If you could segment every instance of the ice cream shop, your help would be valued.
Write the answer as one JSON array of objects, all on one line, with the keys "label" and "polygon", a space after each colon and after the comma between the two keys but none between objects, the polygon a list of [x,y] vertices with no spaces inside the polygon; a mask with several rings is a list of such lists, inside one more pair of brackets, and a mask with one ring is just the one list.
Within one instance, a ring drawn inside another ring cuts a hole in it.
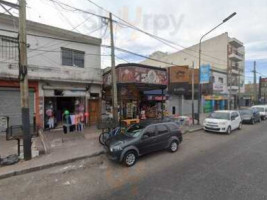
[{"label": "ice cream shop", "polygon": [[[168,81],[167,77],[167,73],[166,69],[145,65],[138,64],[134,63],[129,63],[116,66],[117,81],[118,95],[118,101],[119,107],[118,111],[121,120],[130,119],[139,119],[160,118],[163,116],[165,109],[165,102],[167,98],[166,90]],[[111,71],[106,71],[103,76],[103,90],[104,92],[103,97],[105,104],[106,109],[108,112],[112,112],[112,98]]]}]

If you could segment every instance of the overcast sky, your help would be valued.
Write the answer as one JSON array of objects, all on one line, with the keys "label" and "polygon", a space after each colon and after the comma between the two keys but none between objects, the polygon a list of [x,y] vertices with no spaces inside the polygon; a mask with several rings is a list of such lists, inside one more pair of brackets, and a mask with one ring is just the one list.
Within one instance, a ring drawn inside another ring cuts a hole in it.
[{"label": "overcast sky", "polygon": [[[177,49],[190,46],[197,43],[202,35],[216,25],[233,12],[237,12],[236,16],[208,36],[207,39],[228,31],[230,37],[235,37],[244,43],[246,50],[246,81],[252,81],[252,75],[251,71],[253,64],[253,60],[257,60],[258,64],[258,71],[267,76],[267,0],[223,0],[219,1],[209,0],[131,0],[92,0],[97,4],[146,31],[159,36],[165,38],[178,44]],[[103,24],[99,18],[78,12],[68,11],[68,7],[60,7],[59,5],[48,0],[27,0],[27,19],[87,34],[94,36],[103,38],[103,44],[109,45],[109,31]],[[147,56],[157,50],[169,52],[178,51],[163,44],[158,41],[143,34],[115,24],[114,26],[115,34],[115,45]],[[87,0],[56,0],[78,8],[108,17],[108,13],[96,7]],[[127,54],[117,53],[117,55],[127,61],[136,62],[142,60],[142,58]],[[102,62],[104,67],[110,64],[109,57],[103,57]],[[108,50],[103,49],[103,54],[109,54]],[[77,28],[75,27],[87,19],[88,20]],[[101,30],[91,33],[96,30],[103,25]],[[118,59],[117,62],[123,62]]]}]

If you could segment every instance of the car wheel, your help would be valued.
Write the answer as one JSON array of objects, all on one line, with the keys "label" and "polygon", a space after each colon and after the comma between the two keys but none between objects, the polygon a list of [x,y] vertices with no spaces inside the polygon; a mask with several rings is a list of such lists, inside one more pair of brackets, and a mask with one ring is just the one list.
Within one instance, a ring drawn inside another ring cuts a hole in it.
[{"label": "car wheel", "polygon": [[176,152],[177,151],[179,146],[177,141],[172,141],[169,148],[170,152]]},{"label": "car wheel", "polygon": [[243,129],[242,128],[242,123],[240,123],[238,129],[239,130]]},{"label": "car wheel", "polygon": [[230,125],[227,129],[227,134],[230,135],[231,133],[231,129]]},{"label": "car wheel", "polygon": [[130,151],[126,153],[123,160],[125,165],[128,167],[129,167],[133,166],[136,162],[137,160],[137,156],[136,152],[132,151]]}]

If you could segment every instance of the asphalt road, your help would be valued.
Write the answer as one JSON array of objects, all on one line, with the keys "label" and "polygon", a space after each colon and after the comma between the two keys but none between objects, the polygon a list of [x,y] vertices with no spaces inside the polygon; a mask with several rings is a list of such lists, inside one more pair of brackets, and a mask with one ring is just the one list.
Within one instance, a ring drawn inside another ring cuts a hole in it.
[{"label": "asphalt road", "polygon": [[131,168],[127,168],[115,163],[111,162],[104,156],[94,158],[80,161],[70,164],[36,172],[0,180],[0,200],[23,199],[28,200],[35,199],[80,200],[84,199],[93,200],[101,199],[105,200],[120,199],[126,200],[135,199],[153,200],[174,199],[193,199],[202,200],[213,199],[220,200],[231,199],[235,200],[256,199],[267,199],[267,120],[260,124],[243,126],[242,131],[235,131],[230,135],[207,133],[202,131],[188,134],[184,136],[184,140],[177,153],[171,153],[164,151],[145,156],[139,159],[135,166]]}]

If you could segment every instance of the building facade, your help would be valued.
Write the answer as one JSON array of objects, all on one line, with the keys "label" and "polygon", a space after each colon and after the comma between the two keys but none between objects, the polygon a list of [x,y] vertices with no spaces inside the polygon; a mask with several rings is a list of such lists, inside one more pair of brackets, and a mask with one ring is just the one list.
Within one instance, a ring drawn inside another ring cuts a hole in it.
[{"label": "building facade", "polygon": [[[209,65],[211,70],[210,77],[210,81],[208,87],[209,89],[207,94],[204,90],[202,96],[202,107],[204,112],[205,105],[211,108],[206,110],[214,110],[221,107],[221,108],[236,107],[240,94],[244,93],[245,89],[244,85],[245,53],[245,48],[242,42],[234,38],[229,37],[227,32],[202,42],[201,66]],[[186,65],[192,68],[193,62],[195,68],[199,68],[199,46],[198,44],[171,54],[168,54],[160,52],[155,52],[150,57],[167,63],[167,64],[148,59],[140,63],[161,67],[168,67],[172,64],[175,66],[182,66]],[[230,99],[230,92],[231,94],[231,102]]]},{"label": "building facade", "polygon": [[[167,74],[167,70],[156,67],[134,63],[128,63],[122,64],[116,66],[117,81],[118,97],[119,115],[121,120],[136,119],[150,119],[161,118],[164,114],[165,108],[167,81],[168,83]],[[103,98],[105,102],[105,107],[108,112],[112,112],[112,82],[111,73],[110,69],[104,72],[103,79],[103,86],[104,94]]]},{"label": "building facade", "polygon": [[[96,38],[54,27],[30,21],[27,21],[27,54],[29,85],[29,92],[31,120],[35,117],[36,123],[39,127],[47,127],[48,121],[52,111],[56,125],[62,124],[62,114],[66,109],[71,113],[80,112],[90,114],[86,119],[87,124],[96,122],[100,107],[101,92],[102,88],[101,51],[101,39]],[[18,46],[18,27],[14,27],[14,24],[18,24],[18,19],[5,15],[1,14],[0,17],[1,28],[0,33],[0,94],[1,98],[0,105],[0,115],[10,116],[10,125],[21,125],[20,96],[18,74],[19,76],[18,57],[19,53]]]}]

